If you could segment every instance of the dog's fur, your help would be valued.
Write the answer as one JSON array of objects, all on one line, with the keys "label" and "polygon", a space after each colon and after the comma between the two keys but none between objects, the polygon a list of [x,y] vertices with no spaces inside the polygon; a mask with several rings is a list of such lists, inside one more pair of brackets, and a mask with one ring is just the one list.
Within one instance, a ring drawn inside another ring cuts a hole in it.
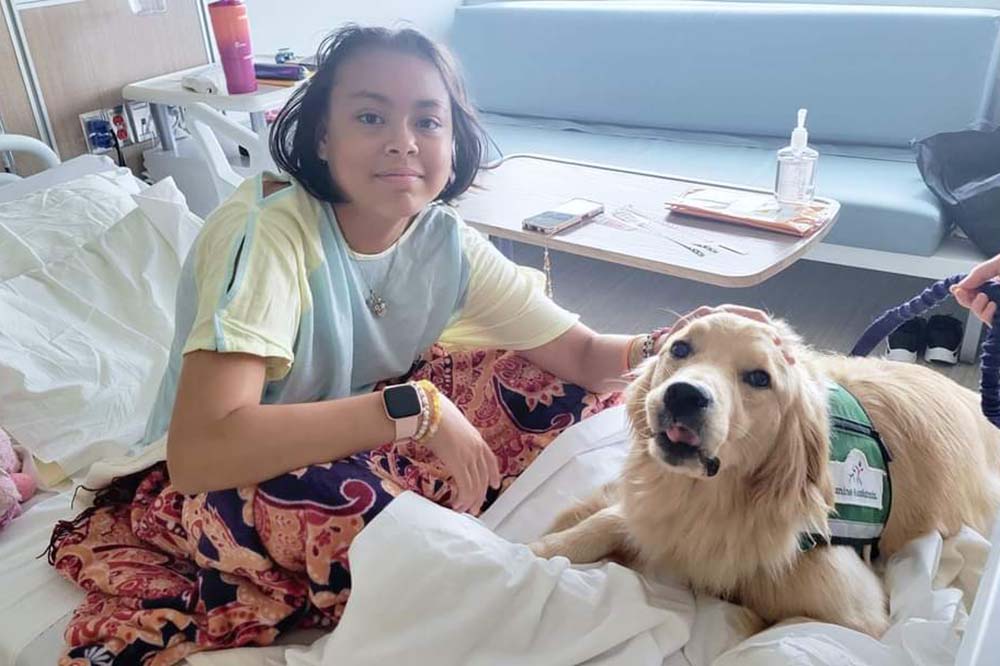
[{"label": "dog's fur", "polygon": [[[800,615],[843,625],[879,637],[888,626],[885,594],[879,579],[854,550],[844,546],[821,546],[802,553],[798,547],[801,533],[828,533],[826,519],[835,503],[828,462],[827,380],[837,381],[860,400],[890,451],[893,506],[879,548],[886,558],[912,539],[935,529],[947,537],[966,524],[987,535],[1000,500],[1000,433],[980,414],[979,396],[928,368],[882,360],[821,354],[808,349],[783,322],[763,323],[721,312],[698,319],[671,335],[656,358],[650,360],[627,390],[627,409],[632,427],[632,446],[620,479],[561,515],[549,534],[531,547],[540,556],[564,555],[577,564],[613,557],[641,570],[664,571],[684,577],[696,589],[744,604],[769,623]],[[703,386],[712,398],[697,426],[702,453],[719,458],[719,474],[710,478],[698,458],[668,464],[655,435],[665,433],[664,398],[668,385],[683,381]],[[771,385],[764,389],[748,385],[745,373],[760,369],[769,373]],[[673,358],[670,349],[676,341],[688,342],[692,352],[684,359]]]}]

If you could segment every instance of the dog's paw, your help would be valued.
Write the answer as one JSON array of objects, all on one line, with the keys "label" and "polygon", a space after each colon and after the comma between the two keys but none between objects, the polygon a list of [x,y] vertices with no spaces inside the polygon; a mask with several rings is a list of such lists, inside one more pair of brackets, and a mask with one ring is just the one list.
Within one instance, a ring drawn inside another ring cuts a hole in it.
[{"label": "dog's paw", "polygon": [[533,542],[527,545],[533,554],[540,558],[549,559],[556,556],[558,554],[551,539],[545,538],[543,537],[541,540]]},{"label": "dog's paw", "polygon": [[577,525],[584,516],[578,515],[580,512],[573,510],[569,510],[562,512],[548,529],[546,535],[558,533]]}]

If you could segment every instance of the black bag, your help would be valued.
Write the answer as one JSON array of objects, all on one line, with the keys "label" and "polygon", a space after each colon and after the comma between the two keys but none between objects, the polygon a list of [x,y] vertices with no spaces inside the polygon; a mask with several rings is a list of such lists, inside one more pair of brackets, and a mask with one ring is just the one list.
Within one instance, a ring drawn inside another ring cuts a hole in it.
[{"label": "black bag", "polygon": [[958,225],[979,249],[990,256],[1000,253],[1000,128],[991,131],[969,130],[937,134],[913,143],[917,153],[917,165],[927,186],[943,203],[949,219]]}]

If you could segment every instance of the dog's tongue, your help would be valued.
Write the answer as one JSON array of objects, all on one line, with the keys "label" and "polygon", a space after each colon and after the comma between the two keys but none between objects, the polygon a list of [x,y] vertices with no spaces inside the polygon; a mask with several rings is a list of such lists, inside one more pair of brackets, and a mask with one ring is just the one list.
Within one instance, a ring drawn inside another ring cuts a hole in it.
[{"label": "dog's tongue", "polygon": [[700,437],[691,429],[679,423],[674,423],[669,428],[666,434],[671,441],[678,443],[684,443],[693,446],[697,446],[700,442]]}]

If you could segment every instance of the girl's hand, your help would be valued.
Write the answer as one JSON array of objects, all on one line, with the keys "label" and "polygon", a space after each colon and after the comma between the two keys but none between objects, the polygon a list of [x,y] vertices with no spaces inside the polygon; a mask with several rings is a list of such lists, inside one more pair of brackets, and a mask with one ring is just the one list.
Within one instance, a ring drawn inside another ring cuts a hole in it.
[{"label": "girl's hand", "polygon": [[441,417],[437,432],[425,444],[439,459],[455,479],[458,493],[450,499],[452,508],[463,513],[481,507],[486,498],[487,486],[496,489],[500,488],[501,478],[496,457],[478,432],[455,405],[443,394],[439,394]]},{"label": "girl's hand", "polygon": [[979,264],[961,281],[950,289],[959,304],[970,310],[981,320],[988,325],[992,325],[993,318],[997,309],[997,304],[989,300],[985,293],[976,292],[976,289],[988,281],[1000,277],[1000,255]]},{"label": "girl's hand", "polygon": [[658,351],[667,338],[675,332],[697,319],[708,315],[723,312],[738,315],[764,323],[770,323],[771,319],[768,314],[758,309],[735,305],[725,304],[717,306],[702,306],[682,316],[667,329],[664,334],[658,337],[656,349]]}]

